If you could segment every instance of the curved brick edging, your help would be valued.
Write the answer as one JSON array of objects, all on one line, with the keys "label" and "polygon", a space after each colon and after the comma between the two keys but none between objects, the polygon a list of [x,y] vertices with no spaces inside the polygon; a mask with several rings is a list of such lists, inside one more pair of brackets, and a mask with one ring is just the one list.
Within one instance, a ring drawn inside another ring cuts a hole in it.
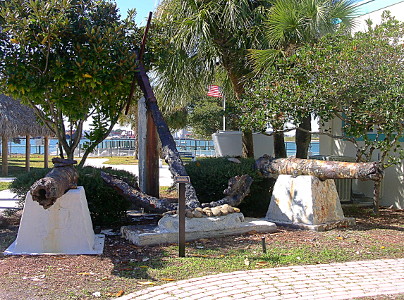
[{"label": "curved brick edging", "polygon": [[233,272],[207,276],[174,282],[141,290],[117,299],[122,300],[134,299],[138,300],[153,299],[163,299],[167,300],[188,299],[209,300],[218,299],[222,300],[229,299],[243,299],[258,300],[269,299],[273,300],[282,299],[351,299],[357,297],[404,294],[404,259],[390,259],[314,265],[285,267]]}]

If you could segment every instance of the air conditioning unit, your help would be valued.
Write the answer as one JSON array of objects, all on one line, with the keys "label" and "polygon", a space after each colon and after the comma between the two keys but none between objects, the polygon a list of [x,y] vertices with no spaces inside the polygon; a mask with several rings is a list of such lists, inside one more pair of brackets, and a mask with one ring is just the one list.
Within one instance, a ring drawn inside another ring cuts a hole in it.
[{"label": "air conditioning unit", "polygon": [[[352,179],[334,179],[334,180],[339,197],[341,202],[344,203],[351,202],[352,190]],[[314,156],[310,156],[310,159],[314,159],[332,161],[356,162],[355,158],[347,156],[324,155],[316,155]]]},{"label": "air conditioning unit", "polygon": [[352,190],[352,179],[334,179],[334,180],[339,197],[341,202],[351,202]]}]

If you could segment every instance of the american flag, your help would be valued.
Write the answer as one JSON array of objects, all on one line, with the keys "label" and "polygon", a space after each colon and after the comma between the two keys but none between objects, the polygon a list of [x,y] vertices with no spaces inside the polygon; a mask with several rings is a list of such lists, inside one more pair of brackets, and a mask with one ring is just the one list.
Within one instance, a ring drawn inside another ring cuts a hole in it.
[{"label": "american flag", "polygon": [[220,90],[220,87],[216,85],[211,85],[209,86],[209,90],[207,94],[207,95],[213,97],[223,97],[223,96]]}]

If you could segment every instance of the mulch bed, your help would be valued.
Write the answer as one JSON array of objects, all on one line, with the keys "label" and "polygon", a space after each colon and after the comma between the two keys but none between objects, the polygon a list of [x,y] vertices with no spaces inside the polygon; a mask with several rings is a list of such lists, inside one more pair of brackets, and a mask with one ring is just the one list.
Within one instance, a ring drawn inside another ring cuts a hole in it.
[{"label": "mulch bed", "polygon": [[[162,252],[167,252],[167,246],[156,246],[138,247],[117,236],[108,236],[105,243],[104,254],[97,256],[82,255],[72,256],[0,256],[0,299],[107,299],[116,297],[125,293],[129,293],[147,287],[139,283],[139,279],[127,275],[130,270],[130,262],[141,261],[146,257],[162,256]],[[315,246],[320,244],[338,248],[349,247],[353,253],[358,253],[368,245],[398,245],[404,250],[404,211],[383,208],[379,218],[359,210],[344,215],[356,217],[357,225],[348,229],[337,229],[326,232],[316,232],[290,229],[279,227],[278,232],[265,235],[252,232],[241,236],[233,236],[217,239],[204,239],[191,244],[187,247],[191,248],[198,244],[213,248],[219,248],[225,251],[239,247],[246,247],[259,244],[264,235],[269,246],[273,244],[282,245],[286,248],[296,247],[303,244]],[[18,229],[18,219],[8,218],[7,223],[0,227],[0,252],[4,250],[15,237]],[[374,258],[395,258],[404,257],[404,253],[378,252]],[[352,260],[360,259],[360,253],[356,256],[352,256]],[[390,299],[386,296],[383,296],[375,299]],[[164,284],[161,280],[156,284]],[[173,257],[178,254],[172,253]]]}]

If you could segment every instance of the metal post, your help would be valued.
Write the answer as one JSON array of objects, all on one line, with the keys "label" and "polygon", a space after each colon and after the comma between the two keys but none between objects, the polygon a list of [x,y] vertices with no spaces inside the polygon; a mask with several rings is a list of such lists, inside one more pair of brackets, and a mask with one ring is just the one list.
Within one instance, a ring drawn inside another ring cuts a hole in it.
[{"label": "metal post", "polygon": [[3,135],[2,138],[2,176],[8,176],[8,139],[7,137]]},{"label": "metal post", "polygon": [[25,168],[26,172],[29,172],[30,170],[30,154],[31,150],[30,137],[29,135],[26,135],[26,141],[25,158]]},{"label": "metal post", "polygon": [[223,131],[226,131],[226,119],[225,115],[226,105],[226,100],[224,94],[223,97],[223,114],[224,112],[223,117]]},{"label": "metal post", "polygon": [[266,249],[265,237],[263,236],[261,239],[262,243],[262,247],[263,253],[266,253],[267,252]]},{"label": "metal post", "polygon": [[185,257],[185,183],[179,183],[179,207],[178,211],[179,219],[179,257]]},{"label": "metal post", "polygon": [[179,257],[185,257],[185,202],[185,184],[190,183],[190,179],[189,176],[175,176],[175,181],[178,185],[179,192],[178,207],[178,212],[179,220],[178,218],[179,226],[179,236],[178,240],[179,246]]},{"label": "metal post", "polygon": [[49,136],[45,136],[44,139],[44,168],[48,168],[49,166]]}]

